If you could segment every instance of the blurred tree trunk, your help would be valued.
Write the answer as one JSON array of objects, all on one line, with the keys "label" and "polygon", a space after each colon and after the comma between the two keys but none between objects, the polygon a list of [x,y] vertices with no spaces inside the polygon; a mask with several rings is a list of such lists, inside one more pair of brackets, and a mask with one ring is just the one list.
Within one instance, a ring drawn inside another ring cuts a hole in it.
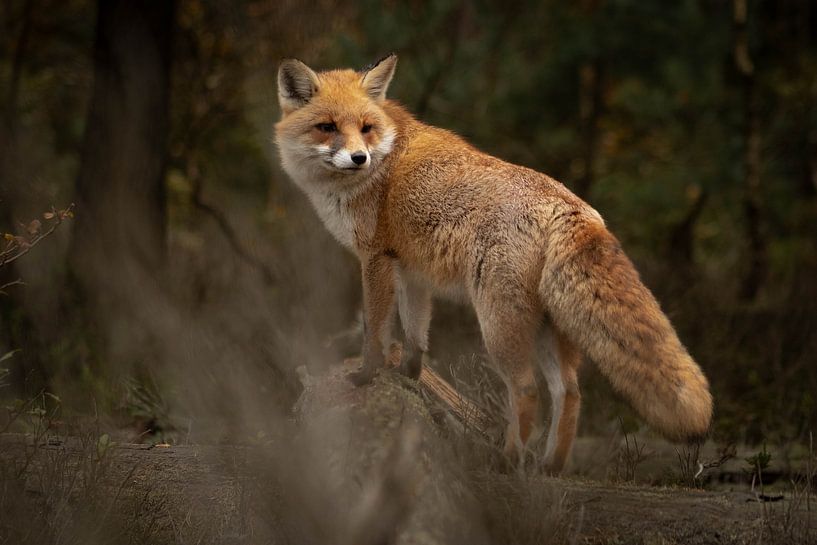
[{"label": "blurred tree trunk", "polygon": [[[9,68],[7,84],[0,109],[0,232],[15,232],[18,227],[18,222],[33,219],[16,217],[15,210],[22,194],[27,189],[26,180],[20,180],[19,165],[15,159],[19,154],[18,136],[20,88],[27,59],[33,40],[35,1],[27,0],[22,5],[18,22],[12,15],[13,7],[7,4],[3,9],[3,15],[8,17],[4,31],[16,34],[9,50]],[[33,320],[27,313],[19,311],[23,304],[23,292],[19,286],[7,290],[0,300],[0,356],[13,349],[19,349],[26,357],[14,357],[8,365],[11,369],[11,383],[20,395],[26,395],[45,386],[46,368],[41,356],[44,351],[40,340],[30,333],[34,328]],[[0,286],[21,278],[16,263],[9,263],[0,269]]]},{"label": "blurred tree trunk", "polygon": [[81,361],[99,376],[113,376],[141,369],[155,359],[159,348],[155,328],[166,254],[166,210],[164,180],[166,167],[169,118],[171,40],[175,23],[175,2],[171,0],[99,0],[94,51],[94,82],[82,149],[76,196],[76,221],[70,252],[73,286],[65,292],[67,310],[79,306],[76,316],[83,337],[93,348]]},{"label": "blurred tree trunk", "polygon": [[[588,198],[595,179],[595,168],[598,151],[599,135],[599,122],[602,112],[603,102],[602,89],[603,65],[599,51],[598,49],[594,56],[580,65],[578,73],[579,83],[579,132],[581,140],[581,172],[575,184],[575,191],[577,195],[584,199]],[[595,20],[596,14],[601,4],[601,0],[582,0],[579,6],[583,17],[589,21],[591,28],[595,28]]]},{"label": "blurred tree trunk", "polygon": [[[20,86],[24,63],[30,40],[33,23],[33,0],[26,0],[22,9],[22,19],[19,32],[10,51],[10,69],[8,79],[8,85],[0,112],[0,199],[0,221],[2,221],[2,229],[10,230],[14,229],[14,218],[12,210],[18,185],[11,174],[10,158],[15,156],[17,124],[17,114]],[[6,268],[6,274],[13,274],[14,268],[13,264]],[[10,16],[11,8],[7,7],[5,11]],[[10,22],[6,27],[11,28]]]},{"label": "blurred tree trunk", "polygon": [[418,118],[422,119],[427,112],[431,100],[441,83],[447,71],[453,63],[461,44],[463,33],[471,6],[467,0],[462,0],[452,8],[447,18],[448,32],[444,57],[426,80],[415,108],[415,113]]},{"label": "blurred tree trunk", "polygon": [[[86,292],[110,291],[118,283],[125,283],[135,270],[152,273],[162,268],[166,249],[166,219],[164,181],[169,114],[171,39],[174,26],[175,2],[170,0],[99,0],[94,55],[94,83],[81,157],[81,164],[77,184],[77,215],[72,248],[73,269]],[[122,293],[105,293],[99,295],[117,297]]]},{"label": "blurred tree trunk", "polygon": [[687,287],[693,278],[695,269],[694,250],[694,237],[695,227],[705,207],[708,197],[707,192],[698,188],[694,188],[695,193],[688,211],[681,221],[672,228],[667,249],[667,261],[672,264],[674,274],[670,277],[676,280],[679,286]]},{"label": "blurred tree trunk", "polygon": [[588,199],[595,177],[595,165],[598,152],[599,132],[599,120],[601,116],[602,102],[601,61],[597,59],[581,64],[579,71],[579,99],[580,131],[582,144],[582,167],[581,174],[576,182],[575,188],[577,195],[584,199]]},{"label": "blurred tree trunk", "polygon": [[767,257],[767,244],[763,231],[763,217],[761,187],[761,132],[755,70],[749,51],[748,14],[747,0],[733,0],[733,19],[735,28],[734,49],[734,60],[739,78],[743,96],[743,137],[744,155],[743,160],[744,182],[743,194],[744,228],[749,248],[748,267],[742,280],[739,294],[742,300],[753,300],[764,282],[768,268]]}]

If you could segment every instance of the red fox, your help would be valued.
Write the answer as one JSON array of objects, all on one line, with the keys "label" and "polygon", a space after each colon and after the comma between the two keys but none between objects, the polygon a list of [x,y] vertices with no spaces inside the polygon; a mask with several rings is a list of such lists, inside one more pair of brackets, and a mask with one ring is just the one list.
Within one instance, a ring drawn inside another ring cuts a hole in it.
[{"label": "red fox", "polygon": [[274,126],[283,168],[310,200],[329,231],[361,260],[364,307],[363,366],[349,377],[358,385],[367,384],[384,364],[396,304],[406,337],[401,372],[418,378],[427,347],[433,295],[453,295],[474,305],[487,353],[506,377],[511,413],[505,439],[505,454],[518,456],[530,436],[539,402],[534,370],[536,340],[543,339],[549,348],[541,366],[552,398],[552,415],[544,460],[553,473],[563,469],[574,439],[581,402],[576,370],[585,354],[652,427],[674,441],[704,437],[710,425],[713,404],[706,377],[682,344],[665,315],[597,211],[549,176],[499,159],[479,151],[452,132],[424,124],[385,95],[396,68],[397,56],[390,55],[361,71],[339,70],[316,72],[296,59],[285,59],[279,67],[278,82],[282,119]]}]

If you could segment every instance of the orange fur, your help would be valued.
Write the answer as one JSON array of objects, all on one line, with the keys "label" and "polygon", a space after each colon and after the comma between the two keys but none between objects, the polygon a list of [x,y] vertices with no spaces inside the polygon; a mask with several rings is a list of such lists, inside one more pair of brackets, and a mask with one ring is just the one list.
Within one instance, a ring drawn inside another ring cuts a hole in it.
[{"label": "orange fur", "polygon": [[[533,368],[537,338],[550,338],[550,359],[543,363],[554,407],[547,461],[556,472],[563,467],[575,435],[580,399],[576,373],[582,353],[588,356],[652,426],[674,440],[694,438],[707,433],[713,405],[706,378],[678,339],[673,328],[597,212],[555,180],[543,174],[482,153],[451,132],[420,123],[385,93],[397,62],[391,55],[366,72],[343,70],[316,73],[298,61],[284,61],[279,72],[279,90],[283,116],[275,130],[284,169],[307,194],[330,231],[361,259],[365,326],[364,366],[352,379],[365,384],[382,365],[396,300],[408,343],[403,370],[417,377],[422,353],[426,351],[432,294],[454,296],[474,305],[488,353],[506,374],[513,411],[505,441],[508,453],[522,448],[529,437],[537,404]],[[350,162],[365,157],[365,165]]]}]

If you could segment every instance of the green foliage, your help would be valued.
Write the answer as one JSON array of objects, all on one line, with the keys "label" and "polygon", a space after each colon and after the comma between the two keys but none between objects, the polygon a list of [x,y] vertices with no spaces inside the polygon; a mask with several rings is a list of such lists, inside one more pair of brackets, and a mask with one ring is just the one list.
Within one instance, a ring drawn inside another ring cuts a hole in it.
[{"label": "green foliage", "polygon": [[140,440],[152,443],[175,443],[175,427],[170,416],[171,411],[166,396],[173,393],[159,387],[154,377],[148,376],[140,379],[130,378],[125,381],[125,410],[140,428],[141,435]]},{"label": "green foliage", "polygon": [[768,469],[772,459],[772,454],[767,451],[766,441],[764,441],[761,449],[753,455],[744,459],[746,463],[749,467],[748,472],[762,481],[762,475],[765,470]]}]

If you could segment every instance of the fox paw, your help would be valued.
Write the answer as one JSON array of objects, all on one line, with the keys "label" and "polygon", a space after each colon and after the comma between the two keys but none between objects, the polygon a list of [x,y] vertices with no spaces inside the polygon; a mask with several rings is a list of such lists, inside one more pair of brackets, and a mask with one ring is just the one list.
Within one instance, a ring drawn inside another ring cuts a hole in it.
[{"label": "fox paw", "polygon": [[418,380],[422,370],[424,353],[419,351],[415,351],[405,354],[400,366],[400,372],[405,376],[414,380]]}]

